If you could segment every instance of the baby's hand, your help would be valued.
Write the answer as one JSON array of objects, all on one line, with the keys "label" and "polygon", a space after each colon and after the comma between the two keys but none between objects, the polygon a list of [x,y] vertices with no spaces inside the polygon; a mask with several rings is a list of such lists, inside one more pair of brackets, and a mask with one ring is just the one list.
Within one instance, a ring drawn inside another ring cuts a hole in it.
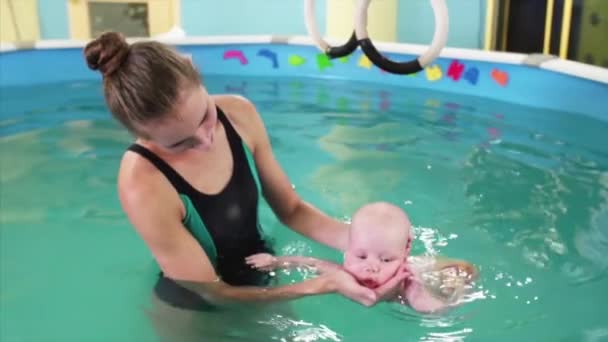
[{"label": "baby's hand", "polygon": [[261,254],[256,254],[246,257],[246,263],[252,267],[264,271],[271,271],[275,269],[277,261],[277,258],[267,253],[259,253]]},{"label": "baby's hand", "polygon": [[389,301],[395,299],[399,294],[403,288],[403,281],[406,279],[414,280],[414,275],[409,265],[406,262],[391,279],[381,286],[375,290],[379,300],[385,301]]}]

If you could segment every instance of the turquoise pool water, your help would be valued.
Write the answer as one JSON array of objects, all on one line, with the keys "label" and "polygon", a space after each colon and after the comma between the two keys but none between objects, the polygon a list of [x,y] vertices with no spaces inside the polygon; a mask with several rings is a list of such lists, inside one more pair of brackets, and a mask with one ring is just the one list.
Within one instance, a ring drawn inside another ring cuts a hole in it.
[{"label": "turquoise pool water", "polygon": [[[608,341],[608,278],[608,166],[607,123],[568,113],[541,110],[471,97],[412,89],[322,80],[205,77],[211,92],[239,92],[254,100],[267,125],[276,154],[300,195],[333,216],[347,218],[358,205],[375,200],[391,200],[409,212],[416,229],[415,254],[440,254],[469,260],[479,266],[482,275],[467,304],[441,317],[419,315],[407,308],[383,303],[370,310],[333,295],[301,299],[291,304],[292,315],[268,311],[256,317],[265,333],[249,333],[240,340],[271,341]],[[115,179],[119,160],[131,137],[111,119],[103,103],[99,82],[0,88],[1,181],[0,194],[0,341],[155,341],[157,335],[148,315],[156,268],[147,249],[126,221],[117,201]],[[280,225],[266,206],[262,207],[262,223],[282,253],[314,255],[340,261],[340,254],[301,238]],[[225,332],[204,336],[200,341],[226,341],[243,325],[227,318]],[[283,284],[312,276],[303,271],[277,275]]]}]

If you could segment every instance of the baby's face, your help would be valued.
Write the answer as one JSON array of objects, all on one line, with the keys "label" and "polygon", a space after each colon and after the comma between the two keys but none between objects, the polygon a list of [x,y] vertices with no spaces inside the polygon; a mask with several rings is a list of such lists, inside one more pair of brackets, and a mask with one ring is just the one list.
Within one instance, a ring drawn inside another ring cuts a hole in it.
[{"label": "baby's face", "polygon": [[401,267],[406,259],[408,252],[409,225],[405,225],[400,222],[380,222],[376,219],[368,220],[364,217],[352,221],[349,245],[345,253],[344,268],[351,274],[364,286],[371,288],[375,288],[387,282]]},{"label": "baby's face", "polygon": [[398,270],[405,260],[405,245],[395,246],[393,241],[378,236],[370,235],[358,237],[352,241],[345,253],[344,268],[351,274],[364,286],[371,288],[375,288],[383,284],[391,278]]}]

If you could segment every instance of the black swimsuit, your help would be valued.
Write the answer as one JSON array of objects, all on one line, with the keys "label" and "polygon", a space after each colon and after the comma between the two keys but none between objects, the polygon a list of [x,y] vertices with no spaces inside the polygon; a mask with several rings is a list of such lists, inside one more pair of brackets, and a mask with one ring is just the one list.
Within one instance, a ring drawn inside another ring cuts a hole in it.
[{"label": "black swimsuit", "polygon": [[[145,157],[163,173],[179,194],[186,208],[186,216],[182,222],[205,251],[214,265],[216,271],[223,281],[233,286],[244,285],[263,285],[269,282],[267,274],[254,270],[245,263],[245,257],[257,253],[274,253],[264,239],[258,220],[259,184],[250,152],[220,108],[217,107],[218,117],[224,127],[233,159],[233,169],[231,177],[225,187],[220,193],[213,195],[204,194],[193,187],[167,163],[151,151],[138,144],[131,145],[128,149]],[[162,271],[155,287],[155,291],[159,298],[175,306],[195,310],[208,309],[211,307],[200,296],[180,286],[173,280],[164,276]]]}]

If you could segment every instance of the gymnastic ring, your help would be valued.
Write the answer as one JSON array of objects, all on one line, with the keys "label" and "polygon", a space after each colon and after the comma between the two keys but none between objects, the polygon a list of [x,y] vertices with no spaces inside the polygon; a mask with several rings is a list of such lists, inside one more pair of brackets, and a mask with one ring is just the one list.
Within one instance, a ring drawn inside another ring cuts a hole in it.
[{"label": "gymnastic ring", "polygon": [[448,12],[445,0],[430,0],[434,12],[435,24],[435,30],[432,42],[428,49],[420,56],[416,59],[406,62],[394,62],[381,55],[370,40],[367,30],[367,12],[371,0],[359,0],[357,6],[356,13],[355,30],[358,42],[365,54],[373,64],[385,71],[396,74],[410,74],[418,72],[422,70],[436,58],[438,57],[441,51],[445,46],[447,41],[449,28],[449,19]]},{"label": "gymnastic ring", "polygon": [[322,39],[317,27],[315,11],[315,0],[305,0],[305,22],[308,33],[319,48],[321,50],[330,58],[337,58],[349,55],[356,50],[358,44],[356,35],[354,30],[349,40],[343,45],[336,47],[331,47],[326,41]]}]

